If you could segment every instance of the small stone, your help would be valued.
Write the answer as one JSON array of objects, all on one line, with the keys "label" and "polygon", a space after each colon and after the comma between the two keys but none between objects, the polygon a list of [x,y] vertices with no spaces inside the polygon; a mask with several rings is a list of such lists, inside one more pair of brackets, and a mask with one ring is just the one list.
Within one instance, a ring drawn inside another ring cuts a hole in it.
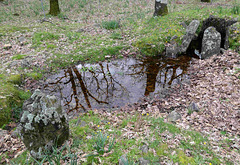
[{"label": "small stone", "polygon": [[170,44],[170,45],[166,47],[166,54],[167,58],[177,58],[177,54],[179,49],[178,50],[178,46],[175,42],[174,44]]},{"label": "small stone", "polygon": [[118,161],[119,161],[119,165],[124,165],[128,164],[127,156],[126,155],[122,155]]},{"label": "small stone", "polygon": [[79,118],[76,124],[76,126],[82,127],[86,126],[87,123],[85,121],[81,121]]},{"label": "small stone", "polygon": [[195,111],[195,112],[199,112],[199,108],[197,104],[193,102],[194,103],[192,103],[188,106],[188,110]]},{"label": "small stone", "polygon": [[227,51],[226,50],[222,48],[220,48],[220,53],[223,54]]},{"label": "small stone", "polygon": [[111,56],[110,55],[106,55],[105,58],[108,59],[106,58],[111,58]]},{"label": "small stone", "polygon": [[167,117],[167,120],[170,122],[176,122],[176,121],[181,119],[181,115],[177,112],[176,111],[172,111]]},{"label": "small stone", "polygon": [[79,33],[84,32],[84,29],[79,29],[75,32]]},{"label": "small stone", "polygon": [[171,37],[171,41],[177,39],[178,37],[179,36],[175,35]]},{"label": "small stone", "polygon": [[146,145],[144,145],[139,149],[142,150],[143,153],[147,153],[148,151],[148,146]]},{"label": "small stone", "polygon": [[3,48],[7,50],[8,50],[12,48],[12,45],[10,44],[5,44]]},{"label": "small stone", "polygon": [[140,159],[139,157],[139,165],[146,165],[150,164],[150,161],[149,160],[145,160],[142,156]]},{"label": "small stone", "polygon": [[22,43],[25,42],[25,38],[22,36],[21,37],[20,36],[18,40],[20,40],[18,41]]}]

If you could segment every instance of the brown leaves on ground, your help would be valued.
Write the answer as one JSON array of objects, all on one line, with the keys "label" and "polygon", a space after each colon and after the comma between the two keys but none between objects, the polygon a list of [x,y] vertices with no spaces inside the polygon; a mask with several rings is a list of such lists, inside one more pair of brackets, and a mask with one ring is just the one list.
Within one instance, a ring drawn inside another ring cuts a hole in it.
[{"label": "brown leaves on ground", "polygon": [[[214,147],[218,148],[220,139],[221,141],[227,138],[221,134],[227,133],[229,137],[232,137],[228,145],[231,146],[226,148],[218,153],[224,158],[227,154],[231,155],[232,159],[240,161],[240,157],[239,153],[234,152],[233,149],[240,150],[240,137],[239,139],[240,131],[240,87],[239,70],[236,68],[240,68],[240,54],[231,51],[227,51],[221,55],[215,55],[208,59],[202,60],[194,59],[191,65],[188,69],[188,74],[190,78],[190,81],[181,85],[174,86],[171,90],[166,98],[162,99],[156,99],[146,102],[147,108],[142,110],[155,116],[161,114],[155,112],[164,112],[160,116],[166,117],[166,113],[174,110],[182,114],[182,121],[178,123],[178,126],[187,129],[191,128],[202,133],[210,135],[210,138],[215,146]],[[193,112],[189,113],[188,107],[191,103],[195,103],[200,107],[200,112]]]},{"label": "brown leaves on ground", "polygon": [[17,157],[24,152],[26,148],[25,147],[22,141],[18,138],[10,135],[7,131],[0,129],[0,157],[2,157],[0,163],[1,164],[10,163],[10,160]]}]

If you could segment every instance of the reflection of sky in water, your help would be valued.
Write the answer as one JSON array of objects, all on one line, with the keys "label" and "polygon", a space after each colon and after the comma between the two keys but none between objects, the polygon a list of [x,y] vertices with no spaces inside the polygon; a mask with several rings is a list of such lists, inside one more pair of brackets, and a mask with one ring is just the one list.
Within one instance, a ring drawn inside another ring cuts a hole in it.
[{"label": "reflection of sky in water", "polygon": [[45,92],[61,97],[63,103],[68,109],[80,107],[82,108],[110,108],[136,102],[145,95],[160,93],[163,87],[168,87],[186,77],[184,74],[189,64],[189,58],[180,57],[181,59],[164,61],[160,59],[149,58],[138,60],[131,58],[118,60],[111,62],[104,62],[96,64],[81,64],[77,66],[60,71],[60,73],[49,77],[46,82]]}]

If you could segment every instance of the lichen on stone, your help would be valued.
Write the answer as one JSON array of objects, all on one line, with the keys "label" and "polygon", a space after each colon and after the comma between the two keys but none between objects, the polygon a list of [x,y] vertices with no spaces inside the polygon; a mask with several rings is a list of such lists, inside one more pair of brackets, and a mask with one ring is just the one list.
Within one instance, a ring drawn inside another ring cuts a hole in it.
[{"label": "lichen on stone", "polygon": [[62,109],[60,100],[56,97],[47,95],[43,93],[39,90],[36,90],[33,94],[30,99],[24,102],[23,108],[23,112],[19,126],[20,135],[25,145],[29,150],[32,156],[37,159],[42,158],[42,150],[51,150],[54,144],[58,146],[63,144],[65,140],[67,140],[69,136],[69,126],[66,114],[64,110]]}]

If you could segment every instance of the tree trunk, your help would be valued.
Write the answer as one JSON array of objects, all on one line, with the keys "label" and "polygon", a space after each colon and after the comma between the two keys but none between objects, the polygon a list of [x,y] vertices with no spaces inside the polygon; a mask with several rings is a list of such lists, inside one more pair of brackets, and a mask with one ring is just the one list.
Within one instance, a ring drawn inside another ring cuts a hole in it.
[{"label": "tree trunk", "polygon": [[167,1],[168,0],[155,0],[155,9],[154,16],[160,16],[167,15],[168,14]]},{"label": "tree trunk", "polygon": [[201,0],[201,2],[211,2],[211,0]]},{"label": "tree trunk", "polygon": [[55,16],[57,16],[60,12],[58,0],[50,0],[50,10],[49,14]]}]

